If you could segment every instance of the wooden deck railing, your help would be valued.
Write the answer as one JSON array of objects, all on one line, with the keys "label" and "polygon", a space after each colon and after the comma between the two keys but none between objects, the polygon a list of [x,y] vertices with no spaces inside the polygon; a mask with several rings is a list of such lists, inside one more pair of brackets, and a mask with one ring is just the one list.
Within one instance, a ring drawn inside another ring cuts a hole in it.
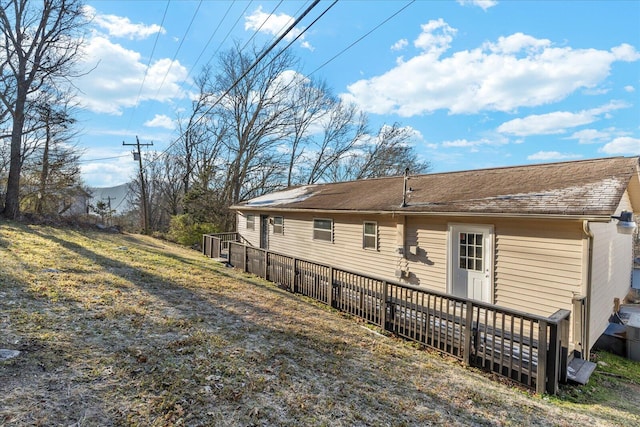
[{"label": "wooden deck railing", "polygon": [[228,246],[229,242],[236,242],[240,241],[240,235],[236,232],[226,232],[228,233],[205,234],[202,239],[202,250],[204,254],[211,258],[222,258],[228,250]]},{"label": "wooden deck railing", "polygon": [[540,393],[556,394],[559,382],[566,382],[568,356],[569,310],[560,310],[550,317],[539,316],[473,300],[427,290],[257,248],[232,241],[228,232],[223,235],[203,235],[203,254],[219,259],[224,246],[228,253],[227,261],[230,265],[276,283],[292,292],[299,293],[356,316],[398,335],[436,349],[461,360],[466,364],[479,367],[518,382]]}]

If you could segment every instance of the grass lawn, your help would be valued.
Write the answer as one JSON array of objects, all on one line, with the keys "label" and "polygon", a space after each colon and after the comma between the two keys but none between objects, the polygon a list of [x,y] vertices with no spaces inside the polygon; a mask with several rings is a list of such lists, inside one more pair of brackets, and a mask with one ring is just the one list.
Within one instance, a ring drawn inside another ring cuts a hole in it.
[{"label": "grass lawn", "polygon": [[187,425],[252,426],[303,426],[545,425],[574,426],[640,425],[640,364],[603,354],[597,356],[602,362],[587,387],[564,386],[558,396],[538,396],[400,339],[384,335],[353,318],[207,259],[199,253],[145,236],[111,234],[85,230],[20,224],[0,220],[0,349],[20,350],[18,357],[0,361],[0,426],[116,425],[155,426]]}]

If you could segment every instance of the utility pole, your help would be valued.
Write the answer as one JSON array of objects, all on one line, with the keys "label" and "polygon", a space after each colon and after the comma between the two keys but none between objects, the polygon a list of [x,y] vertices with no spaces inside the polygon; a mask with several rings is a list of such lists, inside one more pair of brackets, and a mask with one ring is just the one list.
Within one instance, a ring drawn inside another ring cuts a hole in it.
[{"label": "utility pole", "polygon": [[109,224],[107,225],[111,226],[112,224],[112,220],[111,222],[112,216],[112,211],[111,204],[111,200],[116,200],[116,198],[114,197],[109,196],[105,199],[106,198],[102,198],[102,200],[107,200],[107,208],[108,206],[107,216]]},{"label": "utility pole", "polygon": [[149,221],[145,179],[144,178],[144,172],[142,163],[142,159],[140,147],[143,146],[153,146],[153,142],[144,144],[141,144],[137,135],[136,138],[136,144],[128,144],[123,141],[122,146],[136,146],[138,151],[132,151],[134,159],[139,161],[140,176],[142,199],[142,208],[143,222],[144,234],[149,234]]}]

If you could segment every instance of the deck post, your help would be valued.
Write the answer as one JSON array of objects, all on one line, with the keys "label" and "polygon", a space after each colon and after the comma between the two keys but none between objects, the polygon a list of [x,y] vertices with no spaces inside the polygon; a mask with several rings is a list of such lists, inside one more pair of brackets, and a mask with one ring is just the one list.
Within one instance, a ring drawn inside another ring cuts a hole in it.
[{"label": "deck post", "polygon": [[388,283],[386,280],[382,282],[383,286],[383,292],[381,300],[380,309],[380,325],[385,331],[387,328],[387,310],[388,288]]},{"label": "deck post", "polygon": [[265,280],[269,280],[268,271],[268,258],[269,260],[268,254],[269,254],[268,250],[265,250],[264,253],[264,278]]},{"label": "deck post", "polygon": [[558,389],[558,381],[566,382],[567,376],[568,342],[568,328],[570,313],[571,311],[560,309],[548,318],[554,322],[550,324],[549,341],[548,368],[549,383],[547,389],[550,394],[555,394]]},{"label": "deck post", "polygon": [[204,234],[202,236],[202,252],[204,255],[208,255],[207,253],[207,249],[206,245],[207,241],[207,236],[208,235]]},{"label": "deck post", "polygon": [[570,318],[568,317],[561,321],[560,327],[561,329],[561,341],[560,364],[560,374],[559,379],[561,383],[566,384],[568,380],[567,375],[568,375],[567,368],[568,370],[569,348],[569,332]]},{"label": "deck post", "polygon": [[547,390],[547,355],[548,351],[547,338],[547,322],[543,320],[539,320],[538,347],[538,361],[536,379],[536,392],[539,394],[544,394]]},{"label": "deck post", "polygon": [[297,260],[294,256],[292,264],[292,275],[290,291],[294,293],[298,292],[297,291]]},{"label": "deck post", "polygon": [[248,272],[248,259],[247,248],[246,244],[244,245],[243,246],[243,270],[244,272]]},{"label": "deck post", "polygon": [[546,392],[553,395],[556,394],[558,387],[558,376],[559,354],[559,340],[560,338],[557,323],[550,323],[549,328],[547,360],[547,381]]},{"label": "deck post", "polygon": [[473,339],[473,315],[474,307],[472,301],[466,301],[466,313],[465,326],[463,332],[463,361],[465,365],[469,366],[471,362],[472,351],[471,351]]},{"label": "deck post", "polygon": [[338,306],[337,296],[337,292],[334,292],[334,270],[333,266],[330,266],[327,280],[328,284],[328,299],[327,303],[332,307],[337,308]]}]

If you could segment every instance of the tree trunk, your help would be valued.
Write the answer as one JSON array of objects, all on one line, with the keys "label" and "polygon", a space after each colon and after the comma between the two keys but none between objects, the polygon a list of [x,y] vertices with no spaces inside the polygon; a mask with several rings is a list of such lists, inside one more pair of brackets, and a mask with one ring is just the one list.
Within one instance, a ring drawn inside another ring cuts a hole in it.
[{"label": "tree trunk", "polygon": [[[14,114],[13,121],[11,141],[11,146],[10,165],[5,198],[5,204],[3,214],[5,218],[14,220],[19,218],[20,212],[19,193],[22,162],[21,150],[22,146],[22,133],[24,125],[24,100],[19,97],[16,106],[16,114]],[[18,105],[19,102],[23,105]]]}]

